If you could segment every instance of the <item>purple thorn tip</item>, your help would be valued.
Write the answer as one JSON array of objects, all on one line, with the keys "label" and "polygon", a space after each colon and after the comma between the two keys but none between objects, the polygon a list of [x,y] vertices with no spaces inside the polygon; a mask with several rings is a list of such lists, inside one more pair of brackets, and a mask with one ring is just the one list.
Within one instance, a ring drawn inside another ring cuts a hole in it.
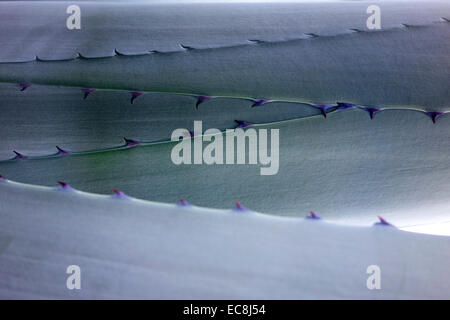
[{"label": "purple thorn tip", "polygon": [[239,201],[235,201],[236,208],[233,210],[246,212],[250,211],[250,210],[243,206]]},{"label": "purple thorn tip", "polygon": [[381,111],[381,109],[370,107],[364,109],[368,112],[369,112],[370,119],[373,119],[375,114]]},{"label": "purple thorn tip", "polygon": [[16,154],[15,159],[24,159],[28,158],[24,155],[14,150],[13,152]]},{"label": "purple thorn tip", "polygon": [[313,219],[317,220],[322,219],[316,214],[314,213],[316,212],[310,211],[309,214],[309,216],[307,216],[307,219]]},{"label": "purple thorn tip", "polygon": [[21,89],[20,91],[24,91],[31,86],[31,85],[32,84],[22,83],[18,85],[22,88]]},{"label": "purple thorn tip", "polygon": [[191,204],[182,198],[180,198],[178,204],[180,206],[191,206]]},{"label": "purple thorn tip", "polygon": [[374,224],[376,225],[391,226],[393,226],[383,218],[381,216],[377,215],[377,216],[379,220],[380,221]]},{"label": "purple thorn tip", "polygon": [[83,99],[85,99],[90,95],[88,94],[95,92],[96,90],[94,89],[84,88],[80,90],[84,93],[84,95]]},{"label": "purple thorn tip", "polygon": [[324,118],[326,119],[327,115],[327,109],[328,109],[326,105],[316,105],[317,108],[319,108]]},{"label": "purple thorn tip", "polygon": [[113,192],[112,197],[116,198],[125,199],[130,199],[130,197],[121,191],[117,189],[112,189]]},{"label": "purple thorn tip", "polygon": [[239,128],[244,128],[252,125],[252,123],[245,121],[237,120],[233,120],[238,124],[236,128],[236,129]]},{"label": "purple thorn tip", "polygon": [[60,155],[65,155],[71,153],[67,151],[63,149],[62,149],[58,146],[56,146],[57,150],[58,150],[57,154]]},{"label": "purple thorn tip", "polygon": [[198,109],[199,105],[204,102],[208,101],[212,99],[212,97],[208,96],[198,96],[196,104],[196,109]]},{"label": "purple thorn tip", "polygon": [[443,113],[445,112],[426,112],[426,115],[430,117],[433,123],[434,124],[435,124],[439,117],[440,117],[445,114]]},{"label": "purple thorn tip", "polygon": [[131,100],[130,101],[132,105],[134,101],[134,100],[145,93],[142,92],[132,91],[133,92],[130,92],[131,96]]},{"label": "purple thorn tip", "polygon": [[130,139],[125,138],[127,137],[122,138],[124,139],[126,146],[131,146],[140,145],[141,143],[137,141]]},{"label": "purple thorn tip", "polygon": [[255,101],[254,99],[254,103],[250,106],[253,107],[261,106],[271,101],[264,99],[256,99]]},{"label": "purple thorn tip", "polygon": [[334,108],[335,108],[339,107],[333,104],[318,104],[313,106],[320,110],[324,118],[327,118],[327,112],[328,110]]},{"label": "purple thorn tip", "polygon": [[59,183],[59,187],[61,190],[70,191],[74,191],[74,190],[70,185],[66,183],[61,181],[57,181],[58,185]]}]

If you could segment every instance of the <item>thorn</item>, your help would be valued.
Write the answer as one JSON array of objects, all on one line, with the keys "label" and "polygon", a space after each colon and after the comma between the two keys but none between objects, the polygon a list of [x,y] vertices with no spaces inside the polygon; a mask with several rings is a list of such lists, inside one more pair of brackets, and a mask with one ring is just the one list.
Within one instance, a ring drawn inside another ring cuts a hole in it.
[{"label": "thorn", "polygon": [[382,110],[377,108],[371,107],[365,107],[367,108],[363,108],[369,113],[370,119],[373,119],[376,113],[380,112]]},{"label": "thorn", "polygon": [[254,107],[261,106],[265,104],[270,102],[270,100],[262,99],[255,99],[257,100],[253,100],[256,101],[251,105],[252,109]]},{"label": "thorn", "polygon": [[60,148],[59,146],[56,146],[57,151],[58,150],[57,154],[60,155],[66,155],[70,153],[70,152]]},{"label": "thorn", "polygon": [[439,117],[440,117],[445,114],[443,113],[445,112],[425,112],[426,115],[430,117],[433,123],[434,124],[435,124]]},{"label": "thorn", "polygon": [[114,52],[116,56],[122,56],[125,54],[120,53],[117,49],[114,49]]},{"label": "thorn", "polygon": [[208,101],[212,99],[212,97],[208,96],[198,96],[196,104],[196,109],[198,110],[199,105],[204,102]]},{"label": "thorn", "polygon": [[322,114],[325,119],[327,118],[327,111],[332,108],[336,108],[337,107],[336,105],[324,104],[319,104],[317,105],[312,105],[316,108],[320,110]]},{"label": "thorn", "polygon": [[190,46],[188,46],[181,44],[179,45],[184,49],[189,51],[190,50],[194,50],[196,49]]},{"label": "thorn", "polygon": [[79,52],[78,53],[78,58],[81,59],[88,59],[88,58],[84,56],[84,55]]},{"label": "thorn", "polygon": [[20,91],[24,91],[28,88],[32,86],[30,85],[32,84],[22,83],[18,85],[22,88],[21,89]]},{"label": "thorn", "polygon": [[59,188],[60,190],[69,191],[75,191],[75,189],[73,189],[70,185],[66,183],[61,181],[57,181],[58,185],[59,183]]},{"label": "thorn", "polygon": [[123,138],[125,142],[125,146],[133,146],[140,145],[141,143],[135,140],[129,139],[128,139],[125,137]]},{"label": "thorn", "polygon": [[60,186],[65,187],[67,186],[67,183],[61,181],[57,181],[57,182]]},{"label": "thorn", "polygon": [[113,192],[114,193],[110,196],[114,198],[125,199],[131,199],[131,197],[130,197],[121,191],[120,191],[117,189],[112,189]]},{"label": "thorn", "polygon": [[180,198],[178,204],[180,206],[191,206],[191,204],[182,198]]},{"label": "thorn", "polygon": [[236,129],[239,128],[243,128],[253,125],[252,123],[245,121],[237,120],[233,120],[238,124],[236,128]]},{"label": "thorn", "polygon": [[131,93],[130,91],[131,96],[131,100],[130,101],[132,105],[134,101],[134,100],[144,94],[143,92],[132,91]]},{"label": "thorn", "polygon": [[305,217],[308,219],[312,219],[317,220],[321,219],[321,217],[317,215],[312,211],[309,211],[309,216]]},{"label": "thorn", "polygon": [[14,150],[15,151],[13,151],[16,155],[14,159],[25,159],[28,157],[24,155]]},{"label": "thorn", "polygon": [[89,94],[95,92],[96,90],[94,89],[84,88],[80,90],[84,93],[84,95],[83,99],[85,100],[88,96]]},{"label": "thorn", "polygon": [[379,222],[377,222],[373,225],[391,226],[393,226],[383,218],[381,216],[377,215],[377,216],[379,220]]},{"label": "thorn", "polygon": [[242,205],[241,205],[239,201],[235,201],[236,206],[234,210],[237,211],[245,212],[249,212],[252,211],[248,209]]},{"label": "thorn", "polygon": [[441,17],[442,20],[446,22],[450,22],[450,19],[443,17]]}]

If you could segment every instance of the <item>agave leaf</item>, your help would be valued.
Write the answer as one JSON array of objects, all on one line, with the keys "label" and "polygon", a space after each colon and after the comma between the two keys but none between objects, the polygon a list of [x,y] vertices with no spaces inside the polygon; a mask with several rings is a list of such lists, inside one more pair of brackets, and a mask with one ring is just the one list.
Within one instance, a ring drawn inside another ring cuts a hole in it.
[{"label": "agave leaf", "polygon": [[373,32],[364,32],[303,40],[296,40],[257,46],[249,46],[143,56],[117,56],[101,59],[77,59],[69,61],[51,62],[36,61],[27,63],[3,64],[0,70],[0,81],[48,84],[80,87],[196,94],[205,94],[211,96],[247,97],[285,100],[290,99],[306,102],[321,103],[332,103],[344,101],[360,105],[373,105],[379,107],[418,107],[428,111],[436,111],[447,107],[450,96],[448,88],[449,50],[450,23],[442,23],[419,28],[403,28]]},{"label": "agave leaf", "polygon": [[447,205],[446,195],[450,190],[450,182],[445,178],[450,169],[448,161],[449,140],[440,138],[448,133],[448,116],[444,117],[435,125],[423,114],[407,110],[383,111],[372,121],[362,110],[349,110],[336,114],[324,121],[321,116],[253,127],[257,129],[280,128],[279,173],[272,176],[260,176],[260,165],[175,165],[171,160],[171,151],[176,142],[151,145],[142,145],[131,148],[36,160],[26,159],[0,163],[0,171],[6,177],[16,181],[44,185],[54,185],[57,179],[70,183],[75,189],[98,193],[109,193],[112,188],[116,188],[133,197],[162,202],[175,202],[180,196],[204,207],[225,208],[233,201],[238,199],[254,210],[273,214],[298,215],[312,208],[320,212],[328,213],[327,219],[338,220],[366,221],[377,214],[398,212],[404,218],[421,222],[430,218],[422,214],[414,216],[404,213],[411,209],[436,207],[435,215],[448,220],[448,213],[437,208]]}]

